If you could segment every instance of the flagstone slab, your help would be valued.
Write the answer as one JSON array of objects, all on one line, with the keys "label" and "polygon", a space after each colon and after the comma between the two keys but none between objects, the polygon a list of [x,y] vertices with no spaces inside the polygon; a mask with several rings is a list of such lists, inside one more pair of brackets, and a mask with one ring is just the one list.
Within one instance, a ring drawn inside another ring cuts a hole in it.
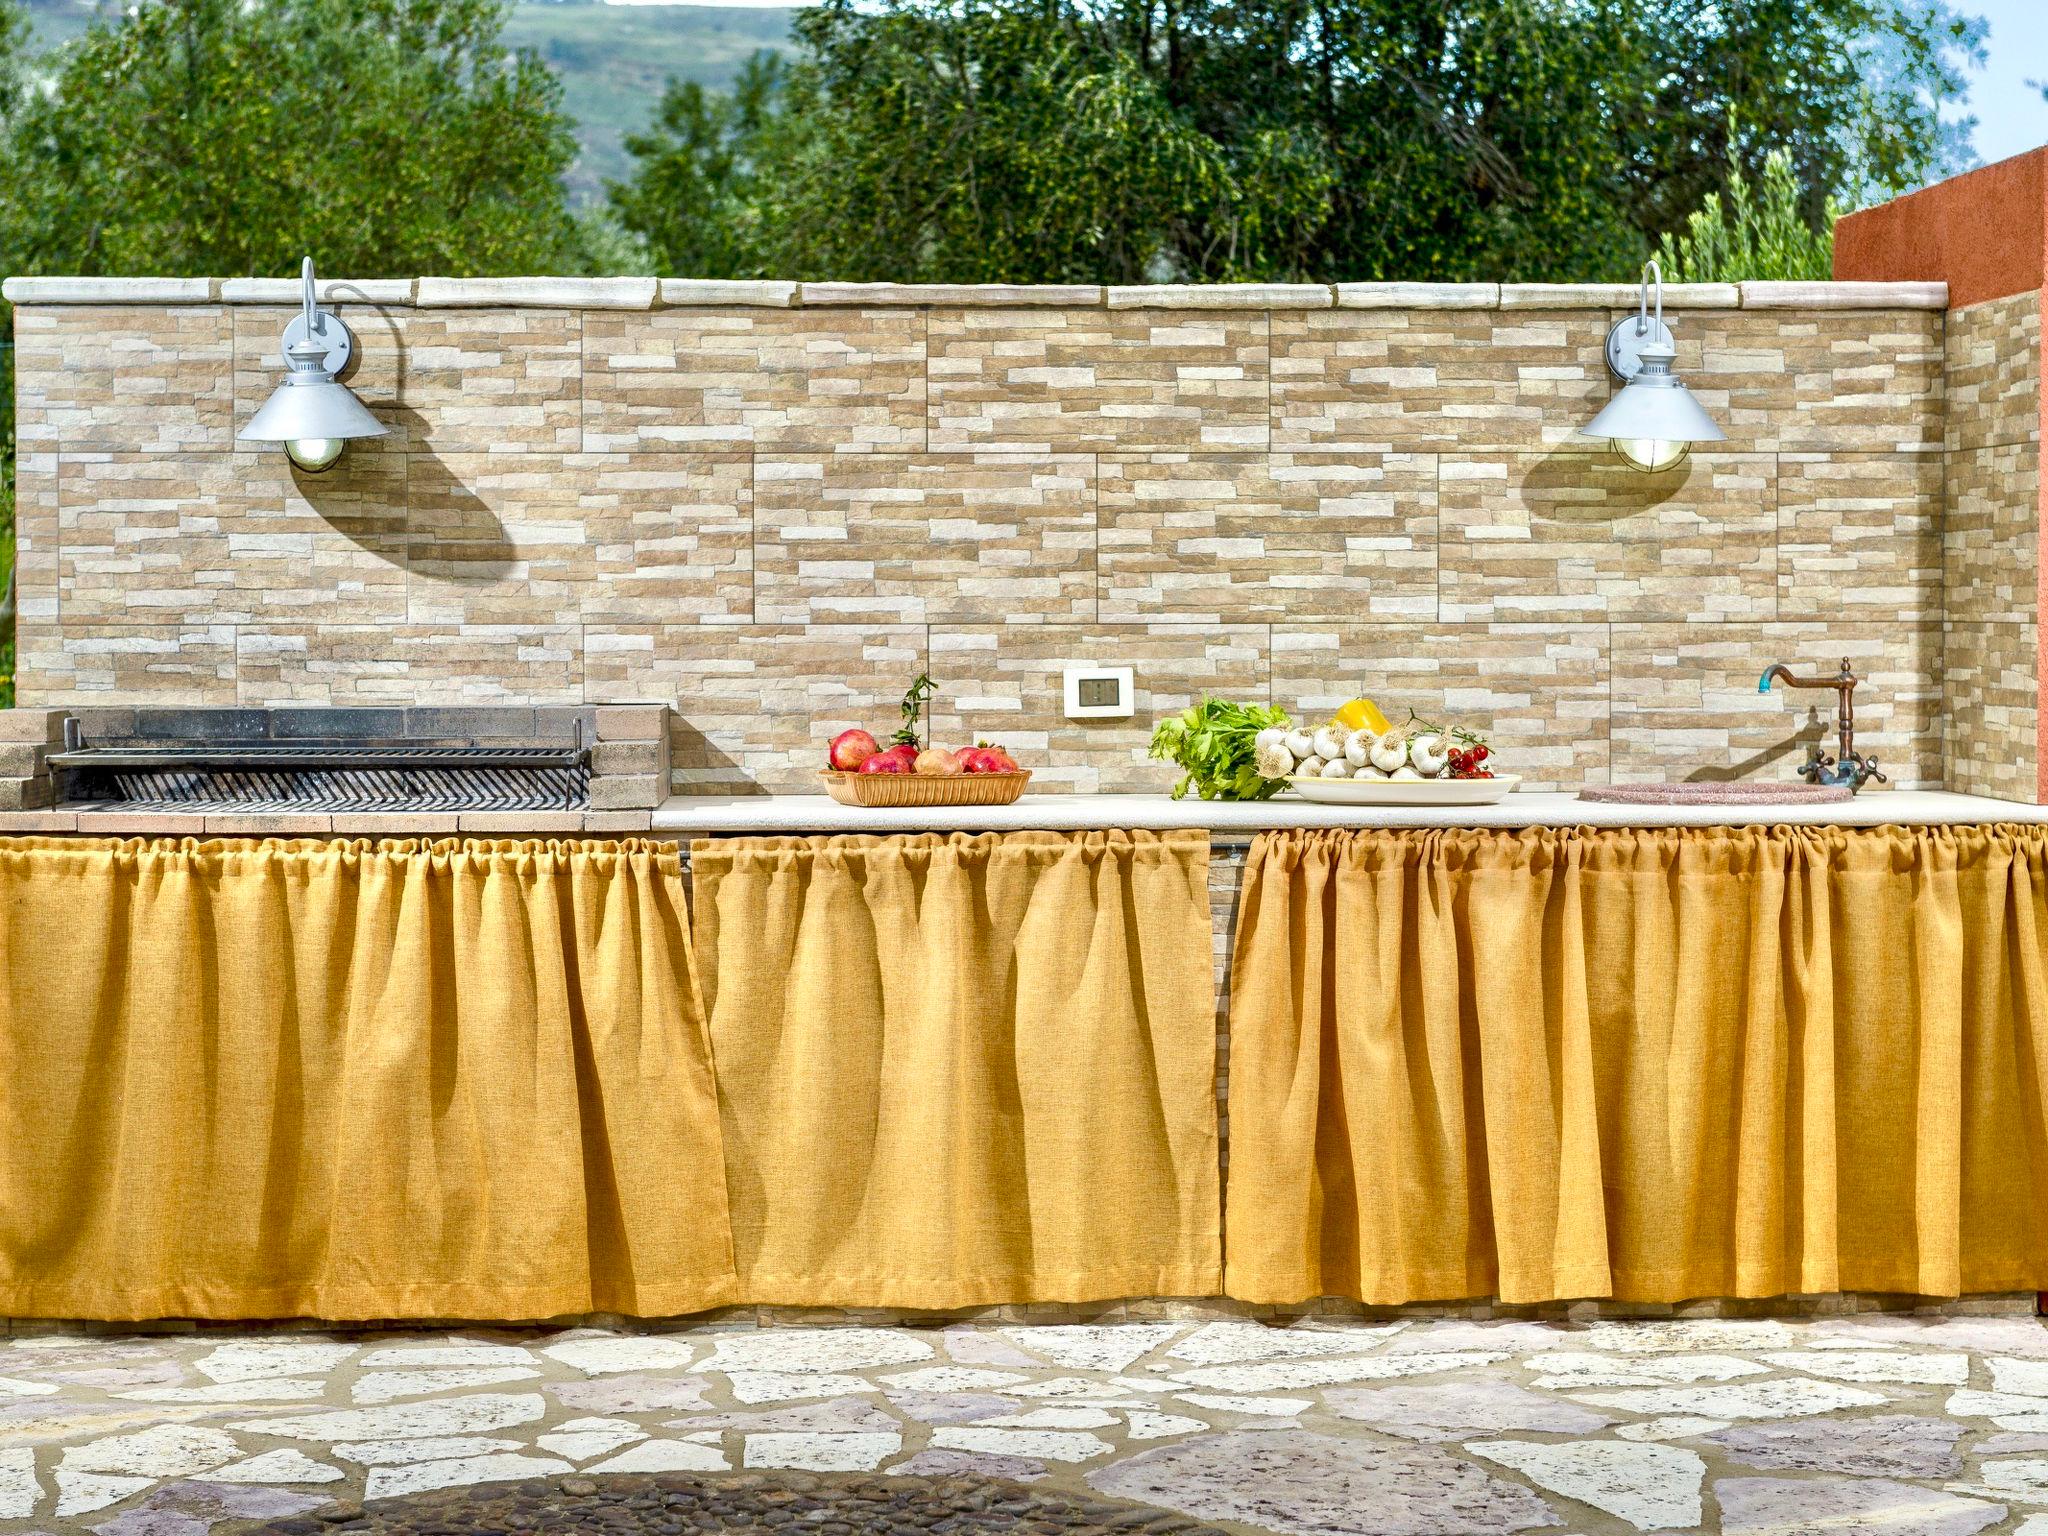
[{"label": "flagstone slab", "polygon": [[901,1450],[901,1435],[894,1433],[767,1433],[746,1436],[742,1463],[748,1468],[780,1468],[830,1472],[870,1471]]},{"label": "flagstone slab", "polygon": [[359,1349],[356,1344],[319,1340],[262,1338],[230,1341],[213,1349],[194,1362],[195,1369],[215,1382],[224,1383],[264,1378],[305,1375],[323,1375],[349,1359]]},{"label": "flagstone slab", "polygon": [[751,1403],[786,1401],[833,1396],[872,1390],[875,1384],[859,1376],[837,1373],[748,1371],[732,1371],[725,1377],[733,1394],[740,1402]]},{"label": "flagstone slab", "polygon": [[522,1441],[501,1438],[472,1436],[441,1436],[412,1439],[393,1439],[334,1443],[330,1449],[340,1458],[362,1465],[396,1465],[427,1461],[463,1459],[524,1449]]},{"label": "flagstone slab", "polygon": [[[1992,1358],[1986,1361],[1996,1390],[2014,1394],[2048,1397],[2048,1360]],[[2048,1402],[2044,1402],[2042,1411],[2048,1411]]]},{"label": "flagstone slab", "polygon": [[1662,1353],[1678,1351],[1740,1352],[1787,1347],[1797,1342],[1792,1327],[1772,1319],[1676,1319],[1667,1321],[1614,1320],[1597,1322],[1584,1326],[1575,1347],[1598,1352],[1627,1353]]},{"label": "flagstone slab", "polygon": [[1716,1480],[1712,1490],[1721,1512],[1720,1536],[1908,1536],[1973,1536],[2006,1518],[2007,1506],[1885,1479],[1818,1478],[1778,1479],[1733,1477]]},{"label": "flagstone slab", "polygon": [[1085,1462],[1109,1453],[1111,1447],[1096,1435],[1079,1431],[963,1426],[946,1426],[934,1430],[930,1441],[934,1448],[1012,1456],[1042,1461]]},{"label": "flagstone slab", "polygon": [[1702,1381],[1725,1381],[1770,1373],[1768,1367],[1750,1361],[1712,1352],[1694,1354],[1634,1355],[1552,1350],[1529,1362],[1529,1368],[1544,1372],[1533,1381],[1536,1387],[1548,1390],[1593,1387],[1653,1386],[1663,1384]]},{"label": "flagstone slab", "polygon": [[[1488,1474],[1479,1464],[1426,1445],[1368,1445],[1321,1434],[1232,1431],[1189,1439],[1138,1453],[1089,1472],[1087,1482],[1104,1494],[1155,1504],[1203,1519],[1232,1521],[1290,1536],[1460,1536],[1481,1536],[1562,1527],[1565,1523],[1536,1493]],[[1369,1510],[1371,1526],[1360,1524]]]},{"label": "flagstone slab", "polygon": [[732,1464],[718,1447],[685,1440],[656,1439],[643,1442],[587,1469],[591,1473],[642,1473],[712,1471],[728,1471]]},{"label": "flagstone slab", "polygon": [[2034,1458],[1987,1459],[1979,1464],[1976,1476],[1966,1482],[1949,1484],[1950,1489],[2035,1505],[2048,1504],[2048,1459]]},{"label": "flagstone slab", "polygon": [[1221,1412],[1260,1417],[1290,1418],[1314,1406],[1312,1399],[1287,1396],[1253,1397],[1241,1395],[1181,1392],[1173,1395],[1178,1401],[1194,1406]]},{"label": "flagstone slab", "polygon": [[254,1484],[317,1484],[344,1480],[347,1475],[342,1469],[315,1460],[296,1450],[280,1448],[258,1454],[205,1473],[205,1481],[215,1483]]},{"label": "flagstone slab", "polygon": [[902,1372],[891,1372],[880,1379],[888,1389],[941,1393],[966,1392],[1003,1388],[1026,1382],[1031,1378],[1024,1374],[1013,1370],[953,1366],[930,1366]]},{"label": "flagstone slab", "polygon": [[1127,1411],[1128,1439],[1138,1441],[1169,1438],[1208,1430],[1211,1426],[1205,1421],[1172,1414],[1139,1410]]},{"label": "flagstone slab", "polygon": [[1970,1363],[1967,1355],[1952,1353],[1919,1353],[1860,1351],[1772,1351],[1761,1357],[1774,1366],[1840,1380],[1904,1384],[1960,1386],[1968,1381]]},{"label": "flagstone slab", "polygon": [[678,1369],[689,1365],[699,1352],[697,1345],[686,1339],[667,1336],[597,1336],[566,1339],[542,1348],[542,1355],[590,1375],[606,1375],[634,1371]]},{"label": "flagstone slab", "polygon": [[180,1481],[162,1484],[131,1507],[90,1527],[99,1536],[205,1536],[216,1525],[226,1521],[270,1520],[305,1514],[329,1502],[328,1496],[295,1493],[276,1487],[224,1485],[212,1480],[201,1482]]},{"label": "flagstone slab", "polygon": [[1506,1357],[1499,1353],[1459,1353],[1364,1357],[1351,1359],[1309,1359],[1216,1367],[1176,1372],[1173,1381],[1188,1386],[1242,1393],[1305,1388],[1441,1372],[1496,1363]]},{"label": "flagstone slab", "polygon": [[375,1499],[456,1486],[520,1479],[572,1471],[570,1464],[557,1458],[515,1454],[499,1454],[447,1461],[435,1461],[372,1469],[366,1484],[365,1499]]},{"label": "flagstone slab", "polygon": [[[805,1404],[784,1408],[696,1415],[665,1421],[665,1427],[690,1431],[736,1430],[748,1433],[769,1432],[798,1432],[899,1431],[899,1422],[868,1398],[846,1396],[821,1403]],[[1003,1411],[1015,1407],[1008,1400],[991,1398]]]},{"label": "flagstone slab", "polygon": [[137,1432],[100,1440],[66,1450],[59,1465],[73,1471],[93,1473],[126,1473],[155,1479],[181,1477],[210,1470],[242,1456],[242,1447],[232,1436],[215,1429],[196,1426],[158,1426]]},{"label": "flagstone slab", "polygon": [[459,1368],[519,1366],[531,1364],[531,1355],[524,1346],[457,1341],[446,1343],[420,1343],[380,1348],[367,1355],[360,1363],[365,1369],[388,1368]]},{"label": "flagstone slab", "polygon": [[913,1363],[934,1358],[932,1345],[908,1331],[876,1328],[784,1328],[734,1334],[721,1334],[705,1369],[726,1371],[833,1372]]},{"label": "flagstone slab", "polygon": [[1797,1419],[1729,1427],[1702,1437],[1722,1449],[1731,1460],[1755,1467],[1820,1471],[1870,1477],[1952,1477],[1963,1465],[1955,1449],[1964,1427],[1949,1420],[1921,1415],[1885,1415],[1842,1419]]},{"label": "flagstone slab", "polygon": [[998,1414],[1014,1405],[1012,1400],[979,1393],[942,1393],[889,1391],[885,1396],[888,1402],[901,1413],[922,1423],[935,1424],[964,1423]]},{"label": "flagstone slab", "polygon": [[1656,1441],[1695,1438],[1730,1427],[1728,1420],[1692,1415],[1666,1415],[1616,1426],[1615,1433],[1623,1438],[1646,1441]]},{"label": "flagstone slab", "polygon": [[1706,1472],[1704,1460],[1692,1452],[1663,1444],[1594,1439],[1561,1443],[1499,1440],[1467,1444],[1466,1450],[1519,1472],[1543,1488],[1622,1519],[1642,1531],[1696,1530],[1702,1517],[1701,1485]]},{"label": "flagstone slab", "polygon": [[1048,1471],[1042,1463],[1018,1457],[939,1449],[926,1449],[888,1469],[891,1474],[933,1477],[970,1477],[982,1479],[998,1479],[1028,1483],[1045,1477]]},{"label": "flagstone slab", "polygon": [[358,1378],[351,1389],[352,1400],[362,1404],[375,1404],[402,1398],[488,1385],[499,1385],[537,1377],[540,1373],[529,1365],[372,1371]]},{"label": "flagstone slab", "polygon": [[148,1477],[99,1474],[68,1469],[61,1466],[53,1473],[57,1491],[55,1514],[59,1519],[93,1512],[112,1505],[154,1486],[154,1480]]},{"label": "flagstone slab", "polygon": [[0,1449],[0,1519],[25,1518],[31,1514],[41,1495],[41,1488],[37,1475],[33,1448]]},{"label": "flagstone slab", "polygon": [[966,1327],[947,1328],[943,1334],[947,1353],[955,1362],[1003,1367],[1037,1368],[1042,1364],[1037,1358],[1024,1352],[995,1331]]},{"label": "flagstone slab", "polygon": [[1378,1348],[1405,1326],[1400,1323],[1359,1325],[1333,1328],[1279,1327],[1251,1321],[1222,1320],[1205,1325],[1177,1342],[1164,1353],[1171,1359],[1196,1367],[1222,1365],[1289,1357],[1310,1357],[1364,1353]]},{"label": "flagstone slab", "polygon": [[1065,1369],[1121,1372],[1184,1330],[1183,1324],[1124,1324],[1096,1326],[1046,1326],[1007,1329],[1008,1337],[1021,1348]]},{"label": "flagstone slab", "polygon": [[1382,1432],[1417,1441],[1447,1441],[1487,1433],[1517,1430],[1569,1434],[1592,1434],[1614,1423],[1611,1417],[1494,1378],[1377,1388],[1335,1388],[1324,1393],[1325,1404],[1340,1417],[1365,1422]]},{"label": "flagstone slab", "polygon": [[479,1393],[432,1401],[334,1410],[324,1413],[245,1420],[229,1425],[234,1429],[294,1439],[324,1441],[420,1438],[488,1431],[536,1421],[545,1416],[546,1402],[538,1393],[508,1394]]},{"label": "flagstone slab", "polygon": [[1680,1388],[1623,1390],[1577,1394],[1577,1401],[1628,1412],[1646,1414],[1689,1413],[1729,1419],[1784,1418],[1826,1413],[1845,1408],[1875,1406],[1889,1401],[1882,1394],[1844,1384],[1800,1379],[1712,1384]]},{"label": "flagstone slab", "polygon": [[700,1376],[665,1376],[631,1372],[587,1381],[549,1385],[545,1390],[564,1406],[599,1414],[707,1410],[714,1406],[704,1395],[708,1382]]}]

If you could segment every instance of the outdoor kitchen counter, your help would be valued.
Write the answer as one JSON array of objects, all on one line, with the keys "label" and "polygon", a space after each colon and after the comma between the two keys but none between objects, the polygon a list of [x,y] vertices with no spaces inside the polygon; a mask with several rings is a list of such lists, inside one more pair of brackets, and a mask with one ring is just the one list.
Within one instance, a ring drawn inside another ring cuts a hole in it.
[{"label": "outdoor kitchen counter", "polygon": [[1940,791],[1872,790],[1847,803],[1700,806],[1617,804],[1587,801],[1565,792],[1513,792],[1500,805],[1435,808],[1318,806],[1293,798],[1246,803],[1135,794],[1027,794],[1010,807],[863,808],[843,806],[823,795],[673,796],[653,813],[654,833],[698,835],[1121,829],[1125,830],[1204,829],[1227,835],[1285,828],[1403,828],[1436,827],[1515,828],[1531,826],[1654,827],[1805,824],[1849,826],[2048,822],[2048,807]]}]

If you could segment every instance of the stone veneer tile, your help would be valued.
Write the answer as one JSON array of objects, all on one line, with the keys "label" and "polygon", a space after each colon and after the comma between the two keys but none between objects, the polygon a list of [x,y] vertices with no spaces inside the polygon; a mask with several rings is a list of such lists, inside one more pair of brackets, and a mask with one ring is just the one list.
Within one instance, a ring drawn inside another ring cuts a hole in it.
[{"label": "stone veneer tile", "polygon": [[569,626],[331,625],[268,625],[242,628],[235,637],[240,704],[253,706],[397,705],[457,706],[582,703],[584,696],[580,630]]},{"label": "stone veneer tile", "polygon": [[1500,758],[1500,770],[1520,775],[1527,789],[1554,788],[1608,782],[1607,718],[1609,685],[1606,626],[1596,624],[1399,624],[1275,625],[1272,644],[1274,702],[1302,723],[1320,723],[1353,696],[1370,695],[1397,725],[1411,712],[1439,724],[1467,723],[1485,735]]},{"label": "stone veneer tile", "polygon": [[1264,312],[1073,309],[1010,310],[935,308],[929,315],[930,446],[933,451],[1002,450],[1042,452],[1257,448],[1267,447],[1268,317]]},{"label": "stone veneer tile", "polygon": [[1947,458],[1947,504],[1943,535],[1946,586],[1945,617],[1966,622],[2034,620],[2038,608],[2037,569],[2040,551],[2039,448],[2035,443],[2015,442],[1952,452]]},{"label": "stone veneer tile", "polygon": [[755,459],[756,618],[768,623],[909,623],[994,619],[1017,624],[1093,620],[1096,604],[1095,462],[1091,456],[967,454],[761,456]]},{"label": "stone veneer tile", "polygon": [[[932,626],[929,669],[940,685],[931,710],[931,738],[947,746],[974,740],[1001,741],[1033,774],[1032,789],[1043,792],[1163,792],[1172,786],[1178,771],[1148,758],[1149,739],[1158,721],[1208,695],[1261,703],[1268,698],[1268,629],[1262,625],[1131,625],[1005,627],[992,625]],[[1134,667],[1134,715],[1129,719],[1068,720],[1064,716],[1063,668],[1111,662]]]},{"label": "stone veneer tile", "polygon": [[416,624],[575,624],[584,620],[743,623],[751,619],[751,471],[746,455],[619,454],[411,456],[409,536],[411,557],[410,621]]},{"label": "stone veneer tile", "polygon": [[2040,432],[2042,349],[2042,294],[2031,291],[1949,312],[1946,322],[1947,390],[1947,446],[1954,452],[2015,443],[2038,443]]},{"label": "stone veneer tile", "polygon": [[1337,309],[1272,315],[1272,444],[1275,448],[1359,451],[1437,451],[1572,446],[1572,435],[1603,406],[1611,394],[1603,351],[1608,322],[1604,312]]},{"label": "stone veneer tile", "polygon": [[1769,456],[1697,453],[1673,470],[1650,476],[1607,454],[1444,455],[1440,462],[1440,616],[1447,622],[1773,618],[1776,614],[1773,501],[1774,464]]},{"label": "stone veneer tile", "polygon": [[1100,613],[1104,621],[1171,620],[1202,623],[1337,620],[1363,612],[1382,617],[1435,617],[1437,597],[1437,485],[1435,457],[1427,454],[1252,454],[1102,456],[1098,470]]},{"label": "stone veneer tile", "polygon": [[1970,622],[1952,619],[1945,625],[1944,661],[1947,707],[1947,789],[2033,803],[2038,801],[2038,639],[2035,621]]},{"label": "stone veneer tile", "polygon": [[[406,419],[407,447],[441,453],[571,452],[582,447],[581,343],[584,314],[578,311],[485,309],[471,310],[394,311],[370,323],[358,309],[348,314],[367,359],[386,346],[396,348],[404,360],[395,409]],[[383,406],[373,373],[365,383],[364,398],[374,411]]]},{"label": "stone veneer tile", "polygon": [[[389,431],[384,438],[357,441],[345,452],[344,460],[367,447],[390,451],[411,447],[420,418],[403,404],[402,376],[410,360],[394,309],[346,303],[328,306],[355,335],[355,352],[344,382]],[[234,422],[237,430],[246,425],[285,378],[279,343],[286,324],[299,313],[296,303],[289,307],[274,305],[236,305],[231,308]],[[236,438],[232,446],[242,453],[283,456],[280,445],[249,442]]]},{"label": "stone veneer tile", "polygon": [[1777,568],[1779,618],[1931,615],[1941,611],[1943,572],[1943,467],[1940,455],[1787,454],[1777,461]]},{"label": "stone veneer tile", "polygon": [[236,632],[233,625],[206,623],[141,627],[93,624],[78,627],[41,624],[25,628],[17,637],[16,693],[18,703],[26,707],[145,700],[153,705],[228,705],[236,701]]},{"label": "stone veneer tile", "polygon": [[60,612],[69,626],[86,623],[186,625],[249,622],[267,617],[303,622],[400,622],[406,613],[405,456],[359,447],[323,475],[295,471],[281,452],[268,458],[232,453],[62,455],[58,473]]},{"label": "stone veneer tile", "polygon": [[53,452],[21,452],[17,453],[15,493],[15,569],[17,577],[17,625],[54,623],[59,615],[59,456]]},{"label": "stone veneer tile", "polygon": [[843,453],[922,450],[925,446],[926,378],[925,317],[921,311],[894,309],[773,310],[733,308],[586,314],[583,358],[584,448],[594,451],[727,445]]},{"label": "stone veneer tile", "polygon": [[1928,311],[1822,312],[1708,310],[1671,317],[1679,350],[1675,371],[1727,434],[1725,451],[1848,452],[1932,452],[1943,447],[1943,316]]},{"label": "stone veneer tile", "polygon": [[1831,675],[1845,656],[1864,681],[1854,696],[1858,751],[1875,755],[1895,788],[1943,787],[1941,634],[1938,624],[1873,618],[1868,620],[1796,621],[1721,626],[1618,623],[1612,626],[1612,770],[1614,782],[1676,781],[1699,777],[1792,779],[1815,740],[1832,756],[1837,748],[1834,693],[1815,689],[1757,691],[1760,674],[1781,660],[1801,674]]},{"label": "stone veneer tile", "polygon": [[15,413],[20,451],[87,451],[177,453],[229,447],[236,424],[233,408],[229,310],[219,305],[160,307],[63,306],[16,311]]},{"label": "stone veneer tile", "polygon": [[899,724],[898,702],[915,676],[926,667],[926,630],[920,625],[706,627],[700,625],[590,624],[584,631],[585,687],[590,700],[628,699],[668,701],[676,712],[670,723],[674,789],[679,793],[819,792],[826,744],[841,730],[861,725],[883,739]]}]

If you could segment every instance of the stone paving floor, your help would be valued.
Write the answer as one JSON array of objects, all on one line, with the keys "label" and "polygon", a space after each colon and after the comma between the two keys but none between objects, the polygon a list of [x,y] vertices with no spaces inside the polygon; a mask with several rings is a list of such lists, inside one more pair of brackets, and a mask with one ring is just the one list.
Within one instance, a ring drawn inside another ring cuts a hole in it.
[{"label": "stone paving floor", "polygon": [[0,1533],[93,1531],[101,1536],[227,1536],[272,1520],[338,1529],[360,1502],[490,1482],[548,1480],[585,1495],[612,1474],[810,1473],[1013,1480],[1060,1499],[1157,1506],[1232,1531],[1314,1536],[1455,1536],[1459,1533],[1701,1531],[1737,1536],[2012,1531],[2048,1536],[2048,1328],[2032,1318],[1868,1315],[1797,1322],[1721,1320],[1631,1322],[1311,1321],[1280,1328],[1239,1320],[1049,1326],[703,1328],[659,1333],[461,1331],[391,1335],[223,1334],[0,1338]]}]

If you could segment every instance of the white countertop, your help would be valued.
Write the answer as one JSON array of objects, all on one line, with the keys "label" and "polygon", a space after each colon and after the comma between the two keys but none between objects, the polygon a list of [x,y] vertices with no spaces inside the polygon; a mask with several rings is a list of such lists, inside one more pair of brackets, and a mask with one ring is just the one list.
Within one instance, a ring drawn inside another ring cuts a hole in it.
[{"label": "white countertop", "polygon": [[2048,807],[1940,791],[1868,789],[1851,802],[1755,806],[1631,805],[1584,801],[1571,792],[1514,792],[1498,805],[1439,809],[1316,806],[1289,796],[1261,802],[1175,801],[1162,794],[1028,794],[1007,807],[864,808],[843,806],[824,795],[673,796],[654,812],[653,830],[690,834],[875,833],[1050,829],[1054,830],[1203,828],[1226,833],[1300,827],[1515,827],[1536,826],[1646,827],[1775,824],[1850,825],[2048,822]]}]

